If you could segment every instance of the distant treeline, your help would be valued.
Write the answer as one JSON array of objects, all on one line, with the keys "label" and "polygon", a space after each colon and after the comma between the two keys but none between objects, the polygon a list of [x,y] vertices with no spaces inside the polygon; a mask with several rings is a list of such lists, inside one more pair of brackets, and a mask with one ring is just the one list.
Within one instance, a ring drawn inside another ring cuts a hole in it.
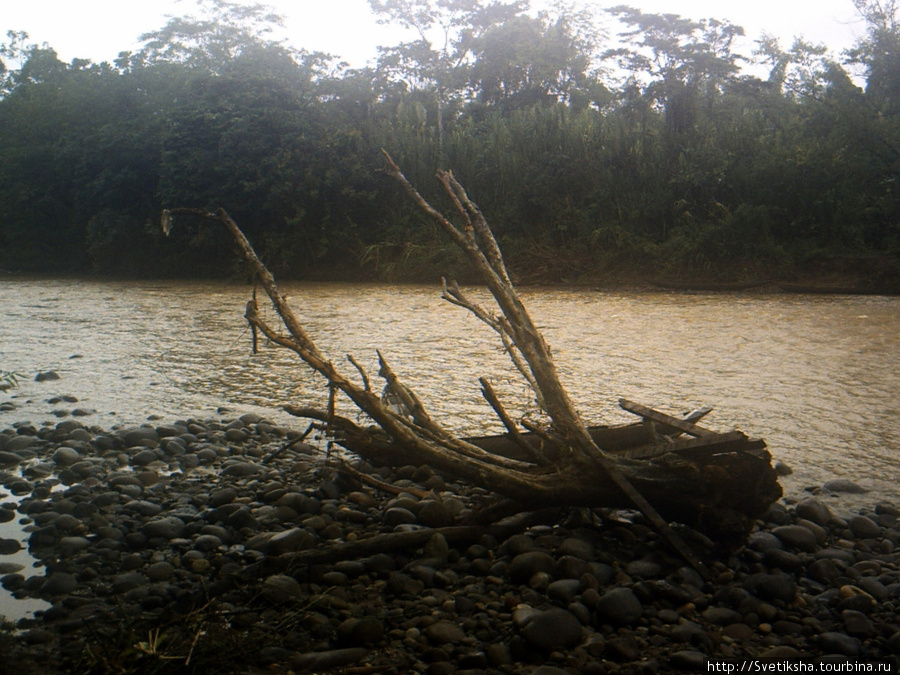
[{"label": "distant treeline", "polygon": [[[467,1],[369,0],[378,17],[418,29],[422,39],[383,48],[377,66],[352,70],[327,55],[296,50],[270,38],[280,19],[262,6],[201,0],[199,16],[178,17],[143,37],[143,47],[110,63],[61,62],[51,46],[29,44],[25,33],[9,33],[0,56],[0,271],[154,277],[238,274],[235,255],[225,232],[185,220],[164,238],[157,222],[166,207],[225,208],[244,229],[270,267],[282,277],[435,280],[442,274],[466,275],[465,262],[381,171],[385,148],[425,195],[441,201],[434,171],[449,167],[484,210],[521,281],[688,276],[736,280],[847,274],[885,285],[900,279],[900,23],[892,3],[852,0],[868,29],[855,48],[839,55],[800,40],[786,49],[773,39],[760,39],[750,54],[737,53],[743,30],[725,20],[693,20],[617,6],[599,16],[571,8],[533,14],[522,1],[481,7]],[[427,38],[445,31],[450,41],[438,47]]]}]

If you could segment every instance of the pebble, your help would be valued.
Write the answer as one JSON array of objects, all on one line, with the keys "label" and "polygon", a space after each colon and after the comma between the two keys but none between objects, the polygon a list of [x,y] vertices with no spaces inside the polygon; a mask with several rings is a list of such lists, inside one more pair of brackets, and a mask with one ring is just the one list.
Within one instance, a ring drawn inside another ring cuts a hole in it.
[{"label": "pebble", "polygon": [[827,491],[839,493],[860,494],[867,492],[866,489],[854,482],[846,479],[835,479],[824,482],[823,486]]},{"label": "pebble", "polygon": [[439,621],[425,628],[424,634],[433,644],[442,645],[460,643],[466,639],[466,633],[457,625],[449,621]]},{"label": "pebble", "polygon": [[16,539],[4,538],[0,538],[0,555],[11,555],[16,553],[21,550],[22,547],[20,542]]},{"label": "pebble", "polygon": [[832,653],[850,657],[855,657],[859,655],[861,650],[860,642],[855,638],[840,632],[829,631],[821,634],[819,637],[819,642],[822,649],[827,655]]},{"label": "pebble", "polygon": [[79,587],[79,583],[74,575],[62,572],[57,572],[49,575],[42,583],[40,589],[41,594],[47,596],[53,596],[66,595],[72,593]]},{"label": "pebble", "polygon": [[790,575],[782,573],[756,573],[747,577],[743,586],[753,594],[764,600],[779,600],[783,602],[789,602],[793,600],[796,594],[797,586],[795,579]]},{"label": "pebble", "polygon": [[633,624],[640,618],[643,611],[642,603],[630,588],[621,587],[610,590],[601,596],[596,608],[597,615],[602,622],[617,626],[623,626]]},{"label": "pebble", "polygon": [[0,451],[0,466],[5,467],[11,467],[16,465],[23,461],[23,457],[13,452],[4,451]]},{"label": "pebble", "polygon": [[149,538],[157,537],[167,540],[178,538],[185,528],[184,521],[174,516],[164,516],[159,518],[155,518],[147,522],[141,527],[140,532],[145,536]]},{"label": "pebble", "polygon": [[364,648],[348,648],[301,654],[291,658],[290,665],[294,670],[305,672],[327,671],[350,666],[364,659],[368,654],[368,650]]},{"label": "pebble", "polygon": [[582,624],[571,612],[558,608],[552,608],[548,610],[535,612],[523,626],[520,630],[523,637],[532,645],[546,651],[550,651],[570,649],[581,642],[584,636],[584,630]]},{"label": "pebble", "polygon": [[668,662],[675,668],[681,670],[698,672],[705,671],[709,657],[705,653],[693,650],[682,650],[673,653]]},{"label": "pebble", "polygon": [[298,602],[302,600],[304,596],[302,588],[298,581],[289,575],[281,574],[268,576],[264,581],[261,589],[263,594],[266,599],[275,604],[282,604]]},{"label": "pebble", "polygon": [[504,538],[488,535],[459,544],[435,533],[415,550],[392,550],[325,563],[295,565],[296,556],[306,551],[353,544],[379,534],[453,525],[473,507],[468,496],[481,493],[445,479],[428,467],[379,468],[376,475],[402,492],[394,496],[321,470],[312,451],[285,453],[267,464],[261,461],[291,436],[255,415],[228,420],[196,420],[105,430],[71,419],[17,433],[0,432],[2,479],[10,500],[0,505],[0,523],[22,519],[23,539],[0,539],[0,553],[18,553],[24,545],[45,565],[26,577],[20,562],[0,563],[0,586],[19,596],[51,599],[55,605],[22,627],[22,644],[63,660],[93,639],[81,614],[111,630],[159,615],[193,616],[208,607],[214,617],[227,617],[232,630],[257,636],[237,658],[246,671],[259,667],[310,672],[366,667],[428,673],[648,673],[704,670],[707,658],[820,655],[875,659],[900,652],[900,631],[893,629],[900,608],[898,507],[886,502],[858,514],[835,514],[823,495],[772,505],[742,546],[712,555],[712,544],[699,532],[689,539],[715,572],[709,582],[679,560],[644,523],[578,523],[574,513],[565,521],[537,526]]},{"label": "pebble", "polygon": [[816,535],[808,528],[798,525],[783,525],[773,529],[772,533],[788,547],[797,550],[808,552],[816,551],[817,545]]},{"label": "pebble", "polygon": [[811,521],[823,527],[828,526],[833,518],[830,508],[823,502],[819,499],[814,497],[809,497],[799,502],[795,508],[797,517]]},{"label": "pebble", "polygon": [[868,517],[861,515],[856,515],[851,518],[848,525],[854,536],[863,539],[870,539],[879,537],[882,533],[882,528]]},{"label": "pebble", "polygon": [[80,460],[81,456],[78,451],[71,447],[64,446],[57,449],[53,454],[53,460],[57,465],[64,466],[69,466]]}]

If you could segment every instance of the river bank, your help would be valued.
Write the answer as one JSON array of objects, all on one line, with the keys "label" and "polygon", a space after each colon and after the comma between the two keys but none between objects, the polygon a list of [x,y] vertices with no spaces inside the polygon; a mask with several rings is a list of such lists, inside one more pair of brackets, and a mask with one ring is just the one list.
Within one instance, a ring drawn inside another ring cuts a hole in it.
[{"label": "river bank", "polygon": [[[700,532],[681,532],[714,574],[708,582],[670,553],[652,529],[632,514],[561,511],[492,528],[463,527],[466,517],[489,495],[435,474],[427,467],[357,467],[382,482],[377,488],[330,471],[319,448],[297,442],[300,432],[250,413],[211,420],[192,419],[104,429],[72,418],[53,424],[11,423],[7,415],[0,425],[3,497],[0,501],[0,521],[17,520],[25,529],[27,548],[42,566],[2,575],[2,587],[18,596],[44,599],[50,606],[3,637],[4,653],[21,665],[18,673],[147,672],[292,672],[485,673],[637,673],[700,672],[708,659],[821,657],[872,660],[900,656],[900,508],[886,500],[851,514],[836,510],[834,493],[819,485],[774,505],[740,549],[721,551]],[[368,540],[379,545],[355,553],[338,548]],[[383,536],[392,532],[420,539],[400,545]],[[853,489],[852,482],[832,483],[831,490]],[[16,546],[5,538],[4,552]]]}]

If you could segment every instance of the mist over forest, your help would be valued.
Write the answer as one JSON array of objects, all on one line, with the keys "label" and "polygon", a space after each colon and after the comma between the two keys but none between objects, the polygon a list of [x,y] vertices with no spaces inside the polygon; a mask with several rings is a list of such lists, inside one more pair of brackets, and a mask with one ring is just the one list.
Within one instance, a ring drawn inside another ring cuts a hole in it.
[{"label": "mist over forest", "polygon": [[833,283],[848,280],[885,290],[900,291],[900,26],[894,1],[850,0],[866,24],[864,35],[853,48],[840,53],[800,39],[789,45],[764,37],[752,42],[725,16],[713,20],[645,12],[626,6],[591,11],[569,6],[534,13],[525,1],[491,3],[369,0],[376,17],[414,28],[420,39],[382,47],[376,64],[361,69],[271,38],[282,20],[263,5],[201,0],[192,12],[147,30],[139,50],[121,53],[114,62],[61,61],[51,45],[33,45],[26,33],[10,31],[0,47],[0,272],[50,275],[84,274],[123,277],[226,277],[240,274],[228,234],[194,223],[162,236],[158,214],[167,207],[224,208],[240,224],[268,266],[282,278],[429,281],[471,274],[461,256],[383,173],[385,149],[426,196],[441,202],[435,171],[449,168],[485,212],[519,281],[525,283],[630,283],[638,279],[793,280]]}]

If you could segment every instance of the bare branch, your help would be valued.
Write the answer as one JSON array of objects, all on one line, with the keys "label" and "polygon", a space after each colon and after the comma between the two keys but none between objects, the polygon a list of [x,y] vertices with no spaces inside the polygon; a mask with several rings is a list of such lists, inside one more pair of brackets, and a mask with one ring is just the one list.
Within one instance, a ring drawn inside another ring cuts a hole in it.
[{"label": "bare branch", "polygon": [[495,411],[507,430],[509,438],[525,451],[536,463],[544,465],[547,464],[546,458],[534,447],[522,438],[521,434],[512,420],[509,416],[492,386],[486,378],[482,377],[479,380],[482,386],[482,392],[485,398]]}]

